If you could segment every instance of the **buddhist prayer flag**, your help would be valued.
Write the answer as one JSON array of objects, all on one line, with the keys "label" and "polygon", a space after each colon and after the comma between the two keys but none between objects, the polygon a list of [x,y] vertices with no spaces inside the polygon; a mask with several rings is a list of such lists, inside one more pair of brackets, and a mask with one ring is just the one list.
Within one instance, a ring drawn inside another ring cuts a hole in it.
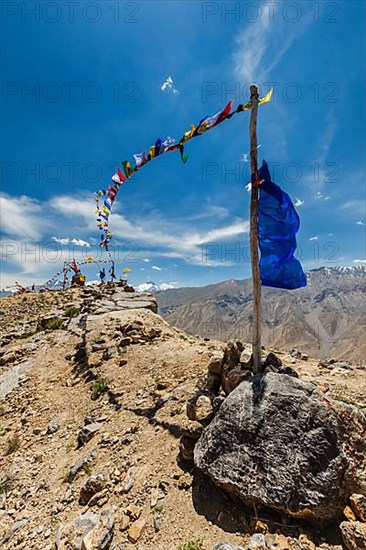
[{"label": "buddhist prayer flag", "polygon": [[261,255],[260,262],[260,274],[262,285],[285,289],[293,289],[305,287],[307,283],[301,264],[294,256],[297,244],[295,235],[298,231],[300,223],[299,217],[288,194],[272,181],[267,163],[264,160],[258,172],[258,179],[255,183],[259,185],[258,224],[258,238]]},{"label": "buddhist prayer flag", "polygon": [[[233,112],[231,100],[224,109],[211,116],[206,116],[196,125],[192,124],[190,130],[184,132],[182,137],[179,141],[168,136],[164,141],[159,138],[156,140],[155,144],[150,146],[147,157],[144,153],[134,154],[134,167],[127,160],[122,163],[123,172],[118,166],[116,173],[111,177],[115,185],[107,187],[107,191],[101,189],[95,193],[95,197],[97,218],[97,226],[103,232],[100,245],[108,249],[109,244],[112,234],[109,230],[109,218],[113,204],[121,184],[129,178],[144,165],[164,153],[178,150],[183,163],[187,163],[188,157],[184,151],[184,146],[187,141],[197,136],[201,135],[222,123],[224,121],[231,118],[233,115],[252,108],[251,101],[245,105],[239,104]],[[271,100],[272,94],[272,89],[257,103],[260,105]],[[108,200],[100,204],[99,197],[108,196]]]}]

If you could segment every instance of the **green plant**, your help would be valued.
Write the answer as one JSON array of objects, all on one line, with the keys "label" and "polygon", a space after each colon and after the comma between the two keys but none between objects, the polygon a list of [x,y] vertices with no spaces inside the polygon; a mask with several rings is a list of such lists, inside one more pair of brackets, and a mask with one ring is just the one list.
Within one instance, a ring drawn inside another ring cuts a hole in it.
[{"label": "green plant", "polygon": [[164,507],[163,504],[159,503],[157,503],[153,508],[153,512],[158,514],[163,512],[164,511]]},{"label": "green plant", "polygon": [[64,312],[65,316],[71,318],[75,317],[79,314],[80,310],[79,308],[72,306],[69,307],[64,310]]},{"label": "green plant", "polygon": [[0,495],[8,493],[12,488],[12,482],[10,479],[6,479],[0,482]]},{"label": "green plant", "polygon": [[98,397],[107,391],[108,387],[107,382],[102,378],[98,378],[93,382],[91,386],[92,398],[94,400],[98,399]]},{"label": "green plant", "polygon": [[63,323],[62,319],[58,318],[50,318],[52,319],[48,319],[44,325],[44,329],[47,330],[54,330],[62,328],[63,324]]},{"label": "green plant", "polygon": [[32,336],[37,333],[34,331],[27,331],[29,332],[25,332],[20,335],[19,338],[24,339],[26,339]]},{"label": "green plant", "polygon": [[68,453],[75,449],[75,443],[74,443],[71,441],[69,441],[66,446],[66,452]]},{"label": "green plant", "polygon": [[193,540],[187,542],[184,544],[179,546],[178,549],[179,550],[203,550],[203,544],[202,540],[198,539],[191,539]]},{"label": "green plant", "polygon": [[15,434],[15,435],[10,438],[8,442],[8,446],[5,454],[8,455],[9,455],[15,452],[20,448],[21,444],[19,436]]}]

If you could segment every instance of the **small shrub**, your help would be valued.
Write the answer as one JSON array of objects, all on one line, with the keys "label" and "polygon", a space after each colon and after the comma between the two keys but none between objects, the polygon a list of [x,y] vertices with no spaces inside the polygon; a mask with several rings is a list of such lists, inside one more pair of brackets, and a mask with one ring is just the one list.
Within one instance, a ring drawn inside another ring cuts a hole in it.
[{"label": "small shrub", "polygon": [[37,333],[34,331],[27,331],[29,332],[24,332],[18,337],[21,339],[26,339],[32,336]]},{"label": "small shrub", "polygon": [[63,324],[63,320],[59,318],[54,318],[47,320],[44,326],[44,329],[47,330],[56,330],[62,328]]},{"label": "small shrub", "polygon": [[1,482],[0,483],[0,495],[5,494],[6,494],[12,489],[13,485],[12,481],[10,479],[6,479]]},{"label": "small shrub", "polygon": [[192,540],[178,547],[178,550],[203,550],[203,545],[202,540],[198,539],[192,539]]},{"label": "small shrub", "polygon": [[153,514],[156,516],[158,516],[163,513],[165,508],[164,509],[164,504],[160,503],[157,503],[152,509]]},{"label": "small shrub", "polygon": [[20,448],[21,444],[20,439],[18,435],[13,435],[8,442],[8,446],[6,451],[6,455],[9,455],[15,452]]},{"label": "small shrub", "polygon": [[80,310],[79,308],[73,306],[66,308],[64,311],[65,316],[71,318],[75,317],[79,314]]},{"label": "small shrub", "polygon": [[91,386],[92,398],[94,400],[98,399],[98,397],[107,391],[108,387],[107,383],[104,379],[100,378],[98,378],[93,382]]}]

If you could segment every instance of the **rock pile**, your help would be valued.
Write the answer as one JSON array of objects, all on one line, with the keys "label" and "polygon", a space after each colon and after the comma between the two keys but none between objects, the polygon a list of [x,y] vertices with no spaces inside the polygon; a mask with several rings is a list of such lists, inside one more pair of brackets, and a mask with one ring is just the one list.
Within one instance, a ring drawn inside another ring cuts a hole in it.
[{"label": "rock pile", "polygon": [[281,360],[270,352],[262,363],[263,374],[254,376],[251,370],[251,359],[240,342],[229,342],[221,357],[215,353],[208,366],[208,373],[187,404],[187,417],[203,426],[202,435],[185,435],[181,442],[181,455],[189,459],[194,451],[194,463],[196,468],[211,478],[214,484],[250,505],[263,506],[295,517],[325,521],[340,518],[344,504],[353,493],[363,493],[366,489],[366,417],[355,407],[330,400],[313,384],[300,380],[293,369],[283,366]]}]

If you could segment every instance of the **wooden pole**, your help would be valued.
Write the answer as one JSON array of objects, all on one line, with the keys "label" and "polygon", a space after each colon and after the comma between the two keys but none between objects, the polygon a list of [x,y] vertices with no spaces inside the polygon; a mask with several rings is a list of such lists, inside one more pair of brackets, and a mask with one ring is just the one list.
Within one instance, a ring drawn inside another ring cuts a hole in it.
[{"label": "wooden pole", "polygon": [[[250,241],[251,261],[253,294],[253,324],[252,343],[253,365],[253,370],[255,374],[260,372],[261,368],[261,283],[259,269],[258,230],[258,200],[259,190],[257,185],[252,185],[251,190],[250,213]],[[257,122],[258,100],[258,87],[253,84],[250,88],[250,97],[252,105],[250,120],[250,147],[251,173],[254,174],[254,180],[258,180],[257,142]]]}]

